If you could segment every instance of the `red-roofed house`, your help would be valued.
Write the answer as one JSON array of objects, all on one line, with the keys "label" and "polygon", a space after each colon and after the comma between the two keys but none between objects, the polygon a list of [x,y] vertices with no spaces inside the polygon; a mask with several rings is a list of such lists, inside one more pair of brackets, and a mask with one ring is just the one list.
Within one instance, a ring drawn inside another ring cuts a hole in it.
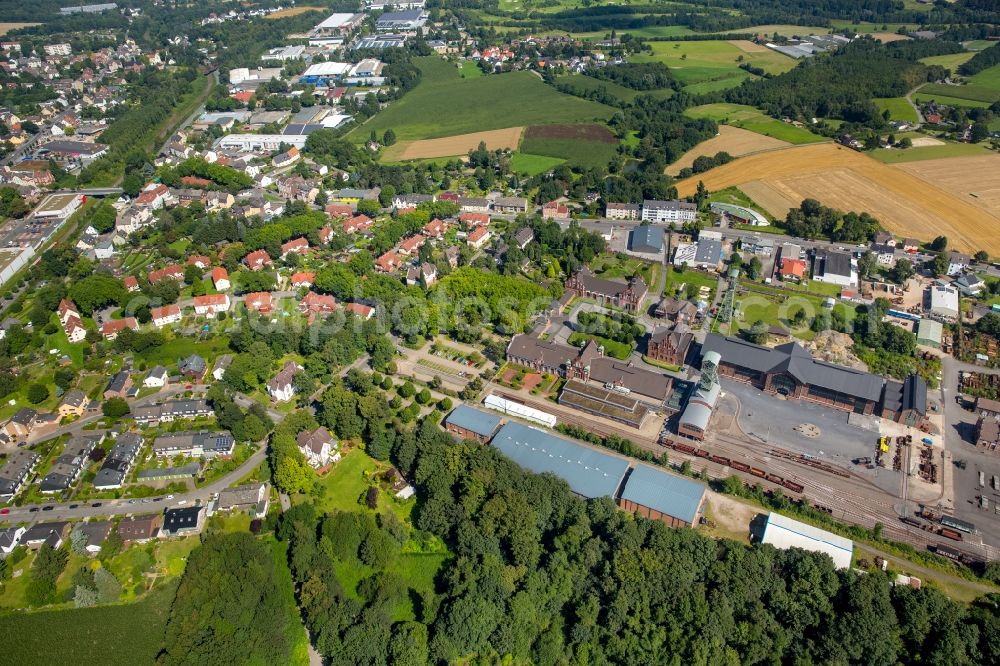
[{"label": "red-roofed house", "polygon": [[283,244],[281,248],[281,257],[283,258],[290,254],[304,255],[308,253],[309,247],[308,240],[303,237],[294,239]]},{"label": "red-roofed house", "polygon": [[244,303],[248,311],[255,311],[264,314],[269,314],[272,309],[272,294],[269,292],[252,292],[245,295]]},{"label": "red-roofed house", "polygon": [[782,258],[779,272],[782,279],[788,280],[801,281],[806,275],[807,264],[804,260],[792,258]]},{"label": "red-roofed house", "polygon": [[155,210],[156,209],[163,207],[169,195],[169,190],[166,185],[160,183],[141,192],[135,201],[138,205],[147,206]]},{"label": "red-roofed house", "polygon": [[468,236],[467,240],[468,244],[476,249],[481,249],[489,240],[491,236],[490,232],[487,227],[476,227]]},{"label": "red-roofed house", "polygon": [[299,309],[304,313],[331,313],[336,311],[336,299],[330,295],[322,295],[311,291],[299,302]]},{"label": "red-roofed house", "polygon": [[270,266],[273,262],[268,254],[265,250],[261,249],[250,253],[244,257],[243,261],[248,268],[253,271],[257,271],[262,269],[266,266]]},{"label": "red-roofed house", "polygon": [[488,226],[490,222],[490,216],[485,213],[462,213],[459,217],[459,221],[465,228],[469,229],[481,226]]},{"label": "red-roofed house", "polygon": [[217,291],[227,291],[231,286],[227,270],[223,267],[215,267],[212,272],[212,280]]},{"label": "red-roofed house", "polygon": [[353,233],[368,230],[372,225],[372,220],[367,216],[362,214],[349,218],[343,222],[343,229],[345,233]]},{"label": "red-roofed house", "polygon": [[426,238],[420,234],[415,235],[405,239],[399,244],[398,253],[409,256],[418,251],[421,246],[426,242]]},{"label": "red-roofed house", "polygon": [[157,328],[180,322],[182,318],[181,310],[179,306],[174,304],[164,306],[151,308],[152,322]]},{"label": "red-roofed house", "polygon": [[71,315],[64,324],[63,327],[68,339],[72,343],[77,343],[85,340],[87,332],[79,318]]},{"label": "red-roofed house", "polygon": [[331,203],[326,206],[325,211],[331,218],[335,218],[345,216],[351,216],[354,212],[353,208],[350,204],[342,203]]},{"label": "red-roofed house", "polygon": [[375,310],[370,306],[358,303],[349,303],[344,307],[350,312],[351,312],[363,320],[369,320],[374,314]]},{"label": "red-roofed house", "polygon": [[179,281],[183,281],[183,269],[177,264],[174,264],[158,270],[149,272],[147,277],[150,284],[155,284],[165,279],[170,278]]},{"label": "red-roofed house", "polygon": [[80,319],[80,316],[76,305],[71,301],[64,298],[59,303],[57,311],[62,324],[65,325],[68,320],[73,317]]},{"label": "red-roofed house", "polygon": [[556,201],[552,201],[543,205],[542,210],[542,217],[546,219],[568,219],[570,216],[568,207]]},{"label": "red-roofed house", "polygon": [[114,340],[122,330],[129,329],[134,330],[138,330],[139,326],[137,320],[133,317],[128,317],[118,320],[108,320],[102,325],[101,332],[104,337],[109,340]]},{"label": "red-roofed house", "polygon": [[195,313],[201,315],[213,315],[222,312],[227,312],[231,304],[228,294],[215,294],[211,295],[198,296],[193,298]]},{"label": "red-roofed house", "polygon": [[318,238],[321,244],[327,244],[332,239],[333,235],[332,229],[330,225],[326,225],[320,229],[318,233]]},{"label": "red-roofed house", "polygon": [[434,238],[439,240],[443,238],[444,234],[447,229],[447,226],[441,219],[435,218],[423,227],[423,233],[429,237]]},{"label": "red-roofed house", "polygon": [[254,94],[254,91],[250,90],[244,90],[246,91],[241,91],[231,94],[230,97],[243,104],[247,104]]},{"label": "red-roofed house", "polygon": [[304,286],[309,287],[314,283],[315,277],[315,272],[296,272],[291,277],[291,285],[294,287],[300,287]]},{"label": "red-roofed house", "polygon": [[204,269],[208,268],[211,264],[211,260],[209,257],[201,255],[192,256],[187,260],[186,265],[191,265],[195,266],[200,269]]},{"label": "red-roofed house", "polygon": [[376,269],[387,273],[394,272],[402,263],[395,251],[389,250],[378,258],[375,262]]},{"label": "red-roofed house", "polygon": [[126,276],[123,280],[123,284],[126,288],[128,292],[137,292],[141,289],[137,280],[134,276]]}]

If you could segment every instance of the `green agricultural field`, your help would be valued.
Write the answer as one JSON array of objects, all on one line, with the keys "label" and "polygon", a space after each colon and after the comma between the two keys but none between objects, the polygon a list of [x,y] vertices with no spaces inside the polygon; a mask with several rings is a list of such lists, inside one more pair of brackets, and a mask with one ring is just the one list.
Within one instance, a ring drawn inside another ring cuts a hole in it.
[{"label": "green agricultural field", "polygon": [[988,154],[992,151],[983,146],[964,143],[953,143],[949,142],[944,145],[934,146],[917,147],[904,150],[894,149],[877,149],[867,153],[872,157],[886,164],[894,164],[952,157],[979,156]]},{"label": "green agricultural field", "polygon": [[934,101],[940,104],[951,106],[975,108],[988,108],[992,102],[976,101],[963,98],[952,97],[940,94],[927,94],[919,92],[912,95],[913,101],[922,103]]},{"label": "green agricultural field", "polygon": [[359,141],[367,139],[371,131],[381,134],[391,127],[400,141],[443,137],[474,132],[533,124],[607,120],[615,111],[611,107],[560,93],[540,80],[535,74],[525,71],[467,79],[462,79],[457,69],[438,57],[431,56],[416,59],[424,77],[418,86],[371,119],[348,134],[349,139]]},{"label": "green agricultural field", "polygon": [[579,94],[597,91],[603,88],[607,93],[626,102],[630,102],[640,95],[650,95],[662,100],[673,95],[672,88],[643,91],[631,89],[611,81],[600,80],[586,75],[564,75],[555,79],[558,85],[568,86]]},{"label": "green agricultural field", "polygon": [[972,40],[963,43],[963,46],[970,51],[980,51],[994,45],[996,42],[988,40]]},{"label": "green agricultural field", "polygon": [[618,141],[604,125],[578,124],[530,126],[525,132],[521,141],[520,148],[524,153],[562,159],[573,165],[585,168],[604,167],[617,156]]},{"label": "green agricultural field", "polygon": [[[902,28],[909,30],[917,30],[922,29],[913,24],[891,23],[887,24],[877,23],[856,23],[846,20],[831,20],[831,28],[838,30],[846,28],[857,33],[873,33],[882,32],[897,33]],[[824,31],[829,33],[829,30]]]},{"label": "green agricultural field", "polygon": [[690,108],[684,112],[691,117],[707,117],[716,120],[717,122],[734,126],[795,144],[801,144],[826,141],[825,137],[814,134],[803,128],[777,120],[750,106],[724,103],[714,103]]},{"label": "green agricultural field", "polygon": [[131,666],[135,664],[153,664],[162,647],[164,630],[176,587],[173,583],[151,594],[141,601],[127,604],[31,613],[16,613],[0,616],[0,633],[6,636],[4,662],[12,664],[64,664],[69,663]]},{"label": "green agricultural field", "polygon": [[565,159],[553,157],[516,152],[512,157],[511,162],[511,167],[514,172],[531,177],[548,171],[565,162]]},{"label": "green agricultural field", "polygon": [[738,67],[743,61],[773,74],[779,74],[793,69],[797,64],[794,59],[772,50],[757,52],[745,52],[727,41],[713,41],[667,42],[652,42],[653,53],[634,56],[636,62],[661,62],[667,65],[678,80],[685,84],[703,84],[707,82],[725,82],[727,87],[734,87],[751,75]]},{"label": "green agricultural field", "polygon": [[[980,84],[959,85],[939,84],[926,84],[919,89],[918,94],[922,96],[945,97],[963,99],[978,102],[991,103],[1000,99],[1000,81],[997,81],[992,87]],[[990,70],[986,70],[975,76],[989,75],[982,81],[989,81],[993,78]]]},{"label": "green agricultural field", "polygon": [[994,93],[993,99],[1000,99],[1000,65],[994,65],[970,77],[969,82],[971,85],[986,89]]},{"label": "green agricultural field", "polygon": [[920,59],[920,62],[929,65],[939,65],[953,72],[957,70],[958,66],[964,63],[973,57],[975,53],[970,51],[944,55],[927,57]]},{"label": "green agricultural field", "polygon": [[898,97],[896,98],[877,98],[872,100],[875,105],[883,112],[888,110],[890,119],[915,123],[919,121],[916,110],[905,98]]}]

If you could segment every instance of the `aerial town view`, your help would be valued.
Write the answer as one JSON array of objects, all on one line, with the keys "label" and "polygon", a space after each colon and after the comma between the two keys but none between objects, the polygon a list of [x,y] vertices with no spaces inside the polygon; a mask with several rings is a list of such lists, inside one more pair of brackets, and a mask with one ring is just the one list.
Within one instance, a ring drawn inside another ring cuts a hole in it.
[{"label": "aerial town view", "polygon": [[1000,3],[996,0],[231,0],[0,1],[0,665],[569,665],[1000,665]]}]

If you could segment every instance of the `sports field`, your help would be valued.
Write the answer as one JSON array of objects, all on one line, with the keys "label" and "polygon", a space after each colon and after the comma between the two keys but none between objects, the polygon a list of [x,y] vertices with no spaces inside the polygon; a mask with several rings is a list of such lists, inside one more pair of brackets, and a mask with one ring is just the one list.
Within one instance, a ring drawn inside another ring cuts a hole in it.
[{"label": "sports field", "polygon": [[389,147],[382,155],[383,161],[398,161],[444,157],[463,156],[477,148],[481,142],[485,142],[487,149],[492,150],[503,149],[517,150],[524,127],[513,127],[504,129],[458,135],[443,138],[401,142]]},{"label": "sports field", "polygon": [[676,175],[681,169],[692,166],[695,159],[700,156],[712,156],[721,151],[727,152],[734,157],[738,157],[766,150],[773,150],[788,147],[791,143],[728,125],[719,125],[719,135],[699,144],[687,152],[678,160],[667,168],[667,174]]},{"label": "sports field", "polygon": [[740,45],[744,42],[712,41],[664,42],[651,42],[652,54],[642,53],[632,58],[636,62],[661,62],[667,65],[678,80],[685,84],[700,84],[714,82],[723,87],[734,87],[751,75],[738,67],[742,61],[763,69],[768,73],[779,74],[794,68],[797,63],[794,59],[769,49],[760,50],[752,44],[744,50]]},{"label": "sports field", "polygon": [[360,142],[366,140],[373,129],[379,135],[391,127],[400,141],[447,137],[475,132],[537,124],[606,120],[615,111],[611,107],[560,93],[540,80],[535,74],[525,71],[466,79],[462,79],[457,68],[434,55],[415,59],[424,74],[419,85],[347,135],[349,139]]},{"label": "sports field", "polygon": [[[955,187],[946,187],[913,174],[908,167],[891,167],[852,150],[831,144],[794,147],[746,157],[679,182],[677,191],[681,197],[692,196],[700,180],[711,192],[736,185],[765,210],[779,218],[784,218],[790,208],[798,206],[804,198],[814,198],[826,205],[842,210],[867,211],[882,221],[886,229],[898,235],[926,239],[945,234],[953,247],[973,252],[984,248],[993,254],[1000,254],[1000,207],[990,207],[993,176],[982,176],[983,164],[976,173],[966,158],[945,159],[938,175],[945,183],[955,179],[965,182],[965,192],[983,193],[981,203],[966,194],[961,196]],[[928,162],[918,162],[913,169]]]},{"label": "sports field", "polygon": [[918,122],[918,118],[916,110],[902,96],[895,98],[877,98],[872,100],[875,105],[883,112],[888,110],[890,115],[891,120],[905,121],[914,123]]},{"label": "sports field", "polygon": [[772,118],[757,109],[749,106],[724,103],[716,103],[694,107],[687,109],[684,113],[692,117],[708,117],[720,123],[734,126],[794,144],[828,141],[825,137],[813,134],[806,129]]},{"label": "sports field", "polygon": [[585,168],[604,167],[616,156],[618,142],[615,136],[603,125],[591,124],[561,124],[559,125],[540,125],[529,127],[525,132],[520,148],[524,153],[562,159],[572,165]]}]

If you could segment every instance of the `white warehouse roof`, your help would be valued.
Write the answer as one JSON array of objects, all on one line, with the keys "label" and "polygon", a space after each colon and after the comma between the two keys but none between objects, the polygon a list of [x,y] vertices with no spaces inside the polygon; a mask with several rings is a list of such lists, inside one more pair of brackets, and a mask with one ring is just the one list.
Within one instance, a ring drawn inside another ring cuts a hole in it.
[{"label": "white warehouse roof", "polygon": [[841,569],[850,567],[853,553],[853,544],[851,540],[821,529],[772,512],[768,517],[762,541],[780,549],[786,549],[794,547],[813,552],[825,553],[831,557],[836,568]]},{"label": "white warehouse roof", "polygon": [[355,15],[351,13],[334,13],[317,25],[316,28],[321,29],[336,29],[348,23]]},{"label": "white warehouse roof", "polygon": [[335,62],[325,62],[314,64],[308,67],[301,76],[340,76],[347,72],[353,66],[349,63]]}]

